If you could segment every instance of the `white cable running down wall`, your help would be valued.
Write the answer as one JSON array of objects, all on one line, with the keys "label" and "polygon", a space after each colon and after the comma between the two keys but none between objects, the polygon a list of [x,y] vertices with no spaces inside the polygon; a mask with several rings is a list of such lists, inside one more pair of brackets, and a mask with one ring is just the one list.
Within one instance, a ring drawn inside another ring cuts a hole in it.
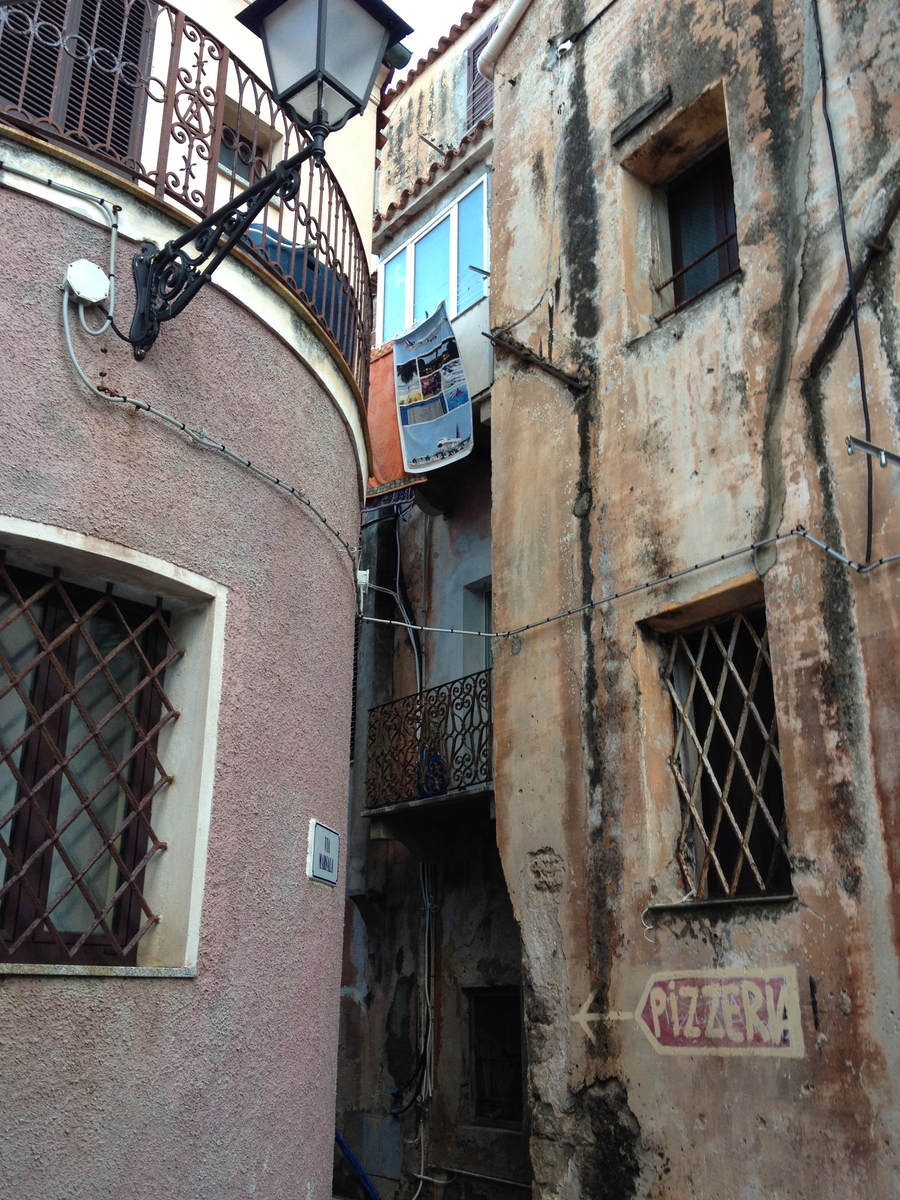
[{"label": "white cable running down wall", "polygon": [[[69,302],[75,298],[66,283],[63,289],[63,326],[67,350],[79,378],[94,395],[108,402],[129,405],[155,416],[184,433],[198,446],[221,454],[259,477],[285,491],[305,506],[339,542],[356,566],[360,552],[329,521],[309,499],[302,490],[287,483],[208,435],[206,430],[195,430],[175,417],[144,401],[102,390],[92,383],[81,366],[74,351],[68,311]],[[84,301],[78,300],[79,324],[88,336],[99,336],[109,331],[114,324],[116,263],[119,205],[111,205],[104,198],[72,188],[0,160],[0,171],[18,176],[94,205],[99,209],[110,228],[109,299],[104,323],[98,328],[91,327],[86,320]]]}]

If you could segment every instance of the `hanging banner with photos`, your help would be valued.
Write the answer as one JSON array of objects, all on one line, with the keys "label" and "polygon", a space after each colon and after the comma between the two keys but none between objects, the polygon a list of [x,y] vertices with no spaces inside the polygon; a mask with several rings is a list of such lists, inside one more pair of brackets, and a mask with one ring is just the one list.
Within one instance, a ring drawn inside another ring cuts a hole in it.
[{"label": "hanging banner with photos", "polygon": [[471,400],[455,336],[446,314],[445,304],[441,303],[437,310],[407,334],[394,340],[394,365],[397,408],[404,468],[409,474],[430,471],[469,455],[473,444],[473,422]]}]

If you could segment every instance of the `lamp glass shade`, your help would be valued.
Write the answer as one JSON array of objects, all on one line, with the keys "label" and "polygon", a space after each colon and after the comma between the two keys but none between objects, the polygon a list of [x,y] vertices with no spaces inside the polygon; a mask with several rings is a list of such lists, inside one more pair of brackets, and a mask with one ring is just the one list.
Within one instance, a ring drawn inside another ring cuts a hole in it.
[{"label": "lamp glass shade", "polygon": [[287,0],[262,19],[260,32],[263,39],[273,86],[276,96],[280,101],[286,99],[289,91],[295,88],[298,82],[315,76],[317,68],[317,53],[319,41],[320,0]]},{"label": "lamp glass shade", "polygon": [[326,32],[324,65],[326,76],[362,106],[366,103],[379,65],[385,52],[388,31],[382,23],[353,0],[329,0]]},{"label": "lamp glass shade", "polygon": [[327,125],[337,127],[349,116],[364,109],[389,39],[389,28],[356,0],[285,0],[261,19],[262,32],[274,89],[279,102],[291,104],[303,124],[311,124],[320,105],[327,115]]}]

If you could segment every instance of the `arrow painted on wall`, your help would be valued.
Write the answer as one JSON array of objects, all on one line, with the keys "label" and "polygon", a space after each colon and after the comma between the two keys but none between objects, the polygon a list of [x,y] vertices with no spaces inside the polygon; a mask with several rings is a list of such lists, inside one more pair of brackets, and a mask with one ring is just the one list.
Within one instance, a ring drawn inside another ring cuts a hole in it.
[{"label": "arrow painted on wall", "polygon": [[578,1012],[570,1015],[571,1022],[580,1026],[591,1042],[595,1042],[595,1036],[591,1025],[599,1021],[630,1021],[635,1019],[635,1013],[624,1011],[590,1012],[591,1007],[596,997],[596,990],[593,990],[584,1002]]}]

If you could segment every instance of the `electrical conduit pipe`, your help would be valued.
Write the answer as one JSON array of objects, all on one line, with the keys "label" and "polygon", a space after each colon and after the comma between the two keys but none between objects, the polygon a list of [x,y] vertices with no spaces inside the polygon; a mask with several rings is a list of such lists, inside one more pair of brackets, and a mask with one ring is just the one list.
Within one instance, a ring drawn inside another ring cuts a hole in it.
[{"label": "electrical conduit pipe", "polygon": [[486,79],[493,82],[495,70],[495,64],[532,0],[514,0],[505,16],[501,20],[495,32],[477,60],[477,70]]}]

